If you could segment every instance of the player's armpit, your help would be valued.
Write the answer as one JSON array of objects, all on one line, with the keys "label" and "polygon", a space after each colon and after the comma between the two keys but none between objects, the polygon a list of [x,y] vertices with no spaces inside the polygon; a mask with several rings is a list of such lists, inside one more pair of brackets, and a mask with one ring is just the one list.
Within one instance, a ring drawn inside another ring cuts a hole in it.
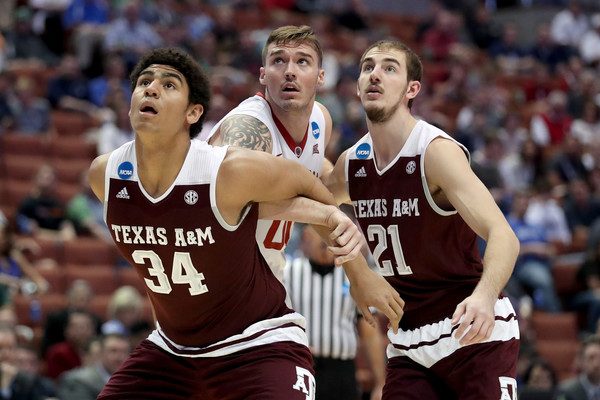
[{"label": "player's armpit", "polygon": [[246,115],[233,115],[225,119],[219,128],[220,136],[220,144],[241,147],[254,150],[258,150],[270,153],[273,145],[272,140],[272,136],[267,126],[262,122],[256,118]]}]

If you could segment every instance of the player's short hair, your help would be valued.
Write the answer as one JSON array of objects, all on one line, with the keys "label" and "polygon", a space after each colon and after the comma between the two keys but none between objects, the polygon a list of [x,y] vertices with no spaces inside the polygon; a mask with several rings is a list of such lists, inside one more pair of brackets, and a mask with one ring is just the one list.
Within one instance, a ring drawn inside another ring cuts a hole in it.
[{"label": "player's short hair", "polygon": [[178,48],[158,48],[151,51],[144,55],[134,68],[130,76],[131,88],[134,91],[141,72],[151,65],[155,64],[166,65],[172,67],[182,74],[185,78],[189,87],[189,94],[188,99],[190,104],[200,104],[203,108],[203,112],[198,121],[190,126],[189,134],[191,139],[195,137],[202,131],[202,126],[210,107],[210,86],[208,78],[199,64],[186,52]]},{"label": "player's short hair", "polygon": [[312,47],[316,51],[318,58],[318,64],[320,68],[322,65],[323,55],[322,48],[318,39],[311,27],[304,25],[300,26],[290,25],[283,26],[276,29],[271,32],[262,50],[262,59],[263,65],[266,64],[267,50],[268,46],[273,43],[280,45],[293,44],[306,44]]},{"label": "player's short hair", "polygon": [[[407,81],[417,81],[421,82],[422,78],[423,68],[420,58],[412,49],[405,44],[397,40],[389,39],[388,39],[375,42],[364,51],[360,59],[359,66],[361,70],[363,62],[367,53],[374,48],[378,48],[384,50],[397,50],[405,53],[407,74]],[[411,107],[414,99],[410,99],[408,104],[409,109]]]}]

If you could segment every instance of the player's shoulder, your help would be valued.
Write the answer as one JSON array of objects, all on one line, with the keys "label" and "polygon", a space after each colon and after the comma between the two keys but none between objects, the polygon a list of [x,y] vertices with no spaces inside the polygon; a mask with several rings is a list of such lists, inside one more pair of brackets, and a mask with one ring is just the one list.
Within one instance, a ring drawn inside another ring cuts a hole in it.
[{"label": "player's shoulder", "polygon": [[365,160],[373,158],[373,148],[372,139],[370,133],[367,133],[345,152],[345,157],[352,160]]}]

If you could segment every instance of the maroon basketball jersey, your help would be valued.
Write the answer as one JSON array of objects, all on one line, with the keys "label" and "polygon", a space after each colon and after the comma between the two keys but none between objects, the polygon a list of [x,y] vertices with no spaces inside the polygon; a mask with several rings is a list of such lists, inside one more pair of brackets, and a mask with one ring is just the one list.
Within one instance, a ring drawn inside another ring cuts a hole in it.
[{"label": "maroon basketball jersey", "polygon": [[193,140],[181,170],[171,187],[160,198],[152,198],[144,189],[138,177],[134,142],[127,143],[112,153],[107,164],[105,200],[106,221],[114,240],[123,256],[133,265],[146,284],[146,289],[156,314],[159,326],[149,339],[166,350],[176,354],[190,356],[219,356],[262,344],[290,340],[306,345],[303,318],[285,306],[285,289],[274,276],[259,252],[255,239],[258,210],[257,206],[248,207],[239,225],[231,226],[224,221],[216,205],[216,178],[219,167],[227,151],[227,147],[213,147],[201,141]]},{"label": "maroon basketball jersey", "polygon": [[405,300],[405,313],[400,323],[402,329],[411,329],[452,316],[457,304],[471,294],[481,275],[483,269],[480,256],[476,246],[476,236],[456,211],[443,210],[435,204],[428,190],[424,170],[424,153],[430,142],[437,137],[453,140],[442,131],[423,121],[418,121],[404,146],[394,160],[383,171],[377,168],[370,134],[366,135],[346,153],[346,180],[356,216],[365,235],[380,272]]}]

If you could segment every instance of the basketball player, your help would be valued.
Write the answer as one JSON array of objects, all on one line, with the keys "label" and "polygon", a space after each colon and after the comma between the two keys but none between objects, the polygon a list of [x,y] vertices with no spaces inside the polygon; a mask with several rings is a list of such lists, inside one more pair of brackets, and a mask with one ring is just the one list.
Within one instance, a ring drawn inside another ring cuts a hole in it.
[{"label": "basketball player", "polygon": [[[381,41],[370,46],[361,57],[357,91],[366,112],[369,132],[339,158],[328,185],[339,202],[351,203],[381,273],[397,290],[406,303],[398,334],[389,331],[388,363],[383,399],[516,399],[515,379],[519,332],[514,310],[501,292],[511,273],[519,250],[518,241],[490,194],[470,168],[468,151],[443,131],[411,115],[410,108],[421,87],[422,64],[416,54],[403,44],[395,41]],[[488,242],[483,262],[477,252],[476,235]]]},{"label": "basketball player", "polygon": [[[260,152],[224,147],[214,148],[206,143],[192,139],[199,132],[209,105],[209,82],[200,68],[188,54],[176,49],[156,49],[142,57],[131,76],[133,90],[129,113],[136,140],[94,160],[90,169],[90,185],[105,207],[105,217],[115,243],[145,282],[158,326],[112,377],[98,399],[206,399],[210,400],[257,399],[312,399],[314,394],[314,380],[303,318],[285,305],[285,290],[269,269],[257,248],[254,238],[259,211],[256,202],[291,198],[300,195],[330,204],[335,200],[317,178],[297,163]],[[304,212],[302,218],[340,228],[332,238],[344,244],[356,240],[350,220],[338,210],[309,199],[301,199],[304,204],[312,201],[311,212]],[[284,216],[288,205],[273,208]]]},{"label": "basketball player", "polygon": [[[271,31],[262,51],[263,66],[260,70],[259,83],[265,87],[264,93],[258,93],[242,102],[213,127],[209,135],[209,142],[216,145],[232,145],[262,151],[295,161],[306,167],[316,176],[320,176],[323,168],[325,150],[331,134],[332,124],[331,116],[326,108],[315,100],[317,90],[324,82],[324,71],[322,67],[322,51],[319,41],[309,26],[284,26]],[[256,239],[262,253],[277,277],[281,280],[286,261],[284,251],[292,231],[292,221],[262,220],[258,224]]]},{"label": "basketball player", "polygon": [[[214,126],[207,139],[210,143],[216,145],[231,145],[266,152],[300,163],[318,177],[331,172],[332,165],[325,157],[325,151],[332,131],[332,121],[328,110],[315,100],[317,89],[323,84],[322,51],[319,41],[309,26],[284,26],[271,31],[262,51],[263,66],[260,70],[259,82],[265,87],[265,91],[243,101]],[[396,331],[400,316],[398,312],[402,302],[391,287],[382,279],[370,294],[358,288],[357,282],[370,275],[364,257],[360,256],[343,267],[352,283],[352,294],[366,321],[375,326],[375,321],[368,307],[364,307],[362,296],[380,296],[377,308],[389,318],[391,326]],[[277,279],[282,280],[286,262],[284,252],[292,231],[292,220],[259,220],[255,240]],[[335,263],[341,265],[338,258]]]}]

